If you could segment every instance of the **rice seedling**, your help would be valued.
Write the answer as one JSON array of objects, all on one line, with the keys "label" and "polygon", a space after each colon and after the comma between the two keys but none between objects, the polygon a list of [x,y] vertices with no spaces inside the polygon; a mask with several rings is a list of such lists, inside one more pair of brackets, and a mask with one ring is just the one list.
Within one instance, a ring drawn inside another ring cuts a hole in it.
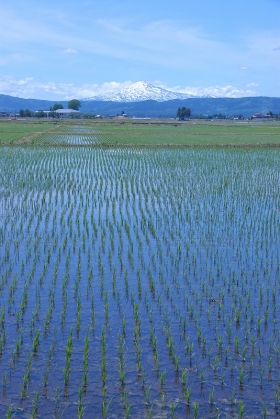
[{"label": "rice seedling", "polygon": [[84,415],[85,407],[83,406],[82,395],[82,390],[83,389],[79,388],[78,393],[78,408],[77,417],[78,419],[82,419],[82,418]]},{"label": "rice seedling", "polygon": [[107,375],[106,356],[106,335],[104,327],[102,328],[101,337],[101,370],[102,384],[104,388],[106,384]]},{"label": "rice seedling", "polygon": [[146,388],[144,389],[145,395],[145,402],[148,406],[149,402],[151,387]]},{"label": "rice seedling", "polygon": [[166,371],[162,371],[161,373],[160,371],[159,377],[160,385],[162,388],[164,384],[166,379]]},{"label": "rice seedling", "polygon": [[2,380],[3,388],[7,387],[6,386],[7,380],[7,374],[5,373],[4,372]]},{"label": "rice seedling", "polygon": [[244,413],[245,405],[241,400],[239,403],[238,401],[238,418],[241,419],[244,417]]},{"label": "rice seedling", "polygon": [[125,406],[125,419],[128,419],[129,418],[131,409],[130,405],[126,403]]},{"label": "rice seedling", "polygon": [[271,372],[272,370],[272,356],[269,356],[268,361],[268,371]]},{"label": "rice seedling", "polygon": [[174,361],[175,371],[178,372],[179,370],[179,357],[175,355],[174,356]]},{"label": "rice seedling", "polygon": [[47,387],[48,381],[49,375],[48,377],[48,373],[46,370],[43,375],[43,379],[44,387]]},{"label": "rice seedling", "polygon": [[82,383],[83,387],[86,387],[88,379],[88,372],[89,354],[89,336],[87,332],[84,343],[84,349],[83,366],[83,370]]},{"label": "rice seedling", "polygon": [[242,386],[244,382],[244,378],[245,370],[242,366],[241,369],[240,368],[238,379],[239,377],[239,382],[240,386]]},{"label": "rice seedling", "polygon": [[[54,147],[3,149],[0,158],[0,214],[2,222],[0,230],[0,295],[0,356],[3,361],[2,382],[7,394],[14,388],[19,400],[13,397],[14,412],[21,398],[39,392],[40,414],[45,415],[49,398],[45,397],[55,385],[64,385],[64,398],[70,416],[77,416],[79,397],[73,397],[76,381],[87,395],[87,401],[94,415],[105,415],[108,392],[113,397],[115,415],[121,416],[137,414],[152,416],[151,396],[145,408],[135,397],[139,384],[145,389],[158,387],[163,410],[170,411],[165,401],[172,387],[173,400],[180,399],[183,390],[188,414],[193,400],[199,404],[199,416],[206,417],[209,413],[202,394],[206,379],[209,386],[208,398],[213,418],[221,416],[227,406],[224,400],[232,400],[233,407],[241,390],[243,401],[258,390],[260,400],[272,393],[278,405],[277,378],[272,374],[279,362],[277,317],[279,285],[274,279],[280,275],[278,228],[278,149],[200,149],[90,148],[94,133],[87,135],[68,130],[93,129],[82,123],[79,129],[71,124],[60,126],[63,132],[47,138]],[[89,384],[101,389],[102,402],[97,406],[89,389]],[[120,382],[118,391],[125,395],[125,402],[116,402],[113,382]],[[149,122],[138,129],[165,130],[163,126],[154,126]],[[253,413],[260,417],[264,414],[260,403]],[[64,405],[56,409],[54,416],[61,416]],[[213,391],[215,382],[219,383],[219,397]],[[8,413],[2,400],[0,416]],[[36,412],[30,399],[30,412],[35,418]],[[153,405],[154,415],[158,414],[159,406]],[[38,365],[42,365],[42,373],[38,374]],[[79,415],[85,402],[83,398]]]},{"label": "rice seedling", "polygon": [[262,409],[263,419],[266,419],[267,417],[267,407],[263,402],[262,405]]},{"label": "rice seedling", "polygon": [[182,369],[181,375],[181,379],[182,385],[186,385],[188,378],[188,370],[186,369]]},{"label": "rice seedling", "polygon": [[9,404],[6,414],[6,418],[9,419],[11,419],[13,416],[13,412],[12,414],[13,410],[13,405]]},{"label": "rice seedling", "polygon": [[193,415],[194,419],[197,419],[198,417],[199,411],[199,407],[200,407],[198,403],[193,403]]},{"label": "rice seedling", "polygon": [[188,387],[187,386],[185,392],[185,396],[186,404],[189,405],[190,405],[191,391],[192,390]]},{"label": "rice seedling", "polygon": [[32,418],[36,418],[37,417],[38,409],[39,396],[39,392],[37,390],[34,394],[34,398],[32,402],[32,412],[31,414]]},{"label": "rice seedling", "polygon": [[174,419],[175,417],[176,410],[177,406],[177,403],[173,401],[171,404],[170,408],[171,410],[171,418]]},{"label": "rice seedling", "polygon": [[33,353],[35,354],[37,352],[40,341],[40,331],[38,330],[37,329],[36,333],[33,343]]},{"label": "rice seedling", "polygon": [[212,407],[214,400],[214,395],[215,391],[213,386],[209,395],[209,402]]},{"label": "rice seedling", "polygon": [[103,398],[102,403],[102,417],[105,418],[107,417],[108,412],[111,401],[112,400],[104,400]]},{"label": "rice seedling", "polygon": [[259,371],[260,385],[261,386],[262,386],[263,380],[264,370],[262,367]]},{"label": "rice seedling", "polygon": [[151,404],[151,405],[148,409],[148,418],[151,419],[152,419],[153,415],[153,404]]}]

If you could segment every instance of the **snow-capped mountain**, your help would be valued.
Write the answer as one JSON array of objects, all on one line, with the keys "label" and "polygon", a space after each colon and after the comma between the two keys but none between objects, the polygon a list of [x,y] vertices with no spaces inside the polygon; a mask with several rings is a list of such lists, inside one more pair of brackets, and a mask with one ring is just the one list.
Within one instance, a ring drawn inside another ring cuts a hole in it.
[{"label": "snow-capped mountain", "polygon": [[158,102],[162,102],[170,100],[177,99],[183,100],[185,99],[199,97],[197,96],[169,91],[167,90],[142,81],[140,81],[133,84],[128,87],[124,88],[117,92],[110,92],[105,94],[82,99],[82,101],[89,101],[93,100],[98,101],[128,102],[138,102],[148,100],[154,100]]}]

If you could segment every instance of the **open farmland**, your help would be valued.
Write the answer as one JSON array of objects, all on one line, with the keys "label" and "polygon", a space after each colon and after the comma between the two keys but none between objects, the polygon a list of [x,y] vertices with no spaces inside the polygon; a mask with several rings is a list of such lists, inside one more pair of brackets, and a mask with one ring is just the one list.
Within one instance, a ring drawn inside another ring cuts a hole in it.
[{"label": "open farmland", "polygon": [[228,146],[280,146],[280,123],[275,121],[262,123],[243,121],[200,121],[192,120],[184,122],[160,120],[141,121],[128,119],[123,121],[99,119],[93,121],[81,120],[66,120],[39,122],[34,120],[0,121],[0,145],[17,145],[28,146],[32,145],[49,146],[72,146],[76,145],[113,147],[128,146]]},{"label": "open farmland", "polygon": [[[99,136],[71,125],[65,127],[66,133],[44,134],[38,141],[55,144],[49,147],[0,147],[0,352],[1,374],[0,417],[37,418],[130,418],[270,418],[277,417],[279,412],[280,312],[280,237],[279,232],[280,210],[280,148],[237,148],[83,147],[84,138],[72,148],[73,138]],[[69,147],[59,147],[62,135],[69,135]]]}]

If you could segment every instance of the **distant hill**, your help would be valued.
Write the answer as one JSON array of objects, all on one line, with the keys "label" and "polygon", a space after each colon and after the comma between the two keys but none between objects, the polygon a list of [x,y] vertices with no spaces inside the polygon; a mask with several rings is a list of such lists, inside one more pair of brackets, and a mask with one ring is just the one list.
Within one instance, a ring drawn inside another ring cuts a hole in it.
[{"label": "distant hill", "polygon": [[163,102],[158,102],[153,100],[149,100],[141,102],[125,103],[113,102],[109,101],[103,102],[98,101],[82,102],[82,112],[92,112],[98,114],[120,114],[122,111],[132,116],[143,117],[175,117],[178,108],[184,106],[189,107],[193,115],[206,115],[221,114],[229,116],[237,115],[241,114],[245,116],[249,116],[259,112],[265,114],[270,111],[274,113],[280,113],[280,98],[260,97],[250,97],[246,98],[239,98],[235,99],[225,98],[190,98],[183,100],[171,100]]},{"label": "distant hill", "polygon": [[36,99],[26,99],[0,94],[0,111],[15,112],[19,111],[21,109],[28,109],[32,111],[41,110],[47,110],[57,102],[61,103],[65,107],[67,108],[67,103],[69,102],[63,101],[52,101]]},{"label": "distant hill", "polygon": [[[92,113],[104,115],[111,115],[120,114],[122,111],[131,116],[142,117],[175,117],[178,107],[185,106],[191,108],[192,115],[211,115],[220,113],[229,116],[241,114],[245,116],[250,116],[257,112],[265,114],[269,111],[280,114],[280,98],[268,97],[248,97],[244,98],[189,98],[182,100],[169,100],[162,102],[158,102],[154,100],[149,100],[138,102],[127,102],[99,101],[93,100],[81,101],[82,106],[80,110],[84,113]],[[4,95],[0,95],[0,111],[14,112],[23,109],[28,109],[32,111],[40,110],[47,110],[56,103],[61,103],[66,109],[68,101],[53,101],[34,99],[25,99]]]}]

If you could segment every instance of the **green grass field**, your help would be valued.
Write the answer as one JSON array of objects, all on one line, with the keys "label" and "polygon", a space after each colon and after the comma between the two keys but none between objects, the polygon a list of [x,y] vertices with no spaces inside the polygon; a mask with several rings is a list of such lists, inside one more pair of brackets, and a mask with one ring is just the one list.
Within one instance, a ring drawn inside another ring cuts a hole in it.
[{"label": "green grass field", "polygon": [[45,132],[52,132],[58,129],[58,124],[49,121],[45,121],[23,120],[4,120],[0,121],[0,145],[9,145],[24,144],[28,145],[39,135]]},{"label": "green grass field", "polygon": [[208,121],[192,120],[185,122],[180,122],[173,120],[164,120],[132,121],[104,120],[93,121],[79,120],[57,121],[11,120],[0,121],[0,145],[68,145],[117,146],[245,146],[280,146],[280,122],[268,122],[260,123],[245,121]]}]

